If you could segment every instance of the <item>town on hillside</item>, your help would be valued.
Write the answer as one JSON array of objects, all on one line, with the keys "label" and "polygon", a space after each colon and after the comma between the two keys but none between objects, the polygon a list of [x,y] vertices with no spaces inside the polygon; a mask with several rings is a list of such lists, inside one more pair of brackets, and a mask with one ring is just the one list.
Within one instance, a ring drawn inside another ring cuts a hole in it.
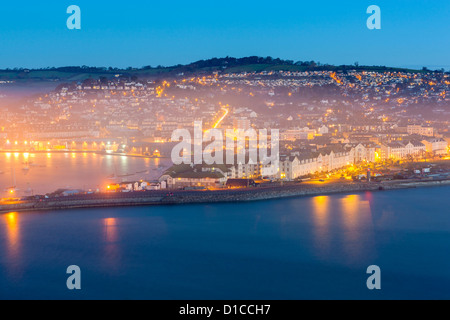
[{"label": "town on hillside", "polygon": [[[158,172],[158,176],[150,179],[145,175],[130,182],[126,176],[98,189],[106,192],[190,188],[225,188],[229,179],[250,179],[253,183],[234,181],[235,186],[259,185],[267,183],[336,179],[344,182],[365,179],[392,179],[396,177],[415,177],[425,174],[443,174],[447,172],[445,161],[449,159],[450,125],[450,73],[442,71],[351,67],[339,68],[281,61],[282,65],[269,68],[227,67],[211,69],[177,69],[177,72],[139,77],[139,69],[132,75],[114,69],[102,76],[58,83],[56,89],[8,104],[0,104],[0,153],[28,152],[99,153],[119,156],[169,159],[176,142],[172,140],[172,133],[178,129],[193,130],[194,122],[201,122],[204,129],[236,130],[263,129],[279,131],[279,161],[276,173],[264,174],[264,164],[260,161],[242,162],[229,165],[167,165]],[[11,85],[15,80],[8,79],[0,85]]]}]

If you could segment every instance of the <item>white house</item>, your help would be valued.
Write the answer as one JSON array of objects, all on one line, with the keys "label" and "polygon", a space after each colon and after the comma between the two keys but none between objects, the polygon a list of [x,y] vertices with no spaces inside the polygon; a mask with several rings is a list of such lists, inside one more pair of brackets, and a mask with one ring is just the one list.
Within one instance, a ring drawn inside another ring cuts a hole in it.
[{"label": "white house", "polygon": [[401,142],[397,142],[382,144],[380,150],[380,157],[383,159],[397,159],[395,160],[403,159],[409,156],[419,156],[426,152],[426,148],[424,144],[418,141],[411,140],[406,143]]},{"label": "white house", "polygon": [[448,143],[445,139],[439,138],[429,138],[421,141],[425,146],[427,152],[437,154],[435,155],[440,155],[447,154],[448,150]]}]

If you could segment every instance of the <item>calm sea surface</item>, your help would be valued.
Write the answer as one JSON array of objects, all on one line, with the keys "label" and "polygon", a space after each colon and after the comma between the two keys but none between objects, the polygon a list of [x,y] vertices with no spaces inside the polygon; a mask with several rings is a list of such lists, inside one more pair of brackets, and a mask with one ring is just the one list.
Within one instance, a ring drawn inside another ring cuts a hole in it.
[{"label": "calm sea surface", "polygon": [[[249,203],[229,203],[201,205],[92,209],[44,212],[10,213],[0,214],[0,299],[25,298],[110,299],[311,299],[354,298],[381,299],[450,298],[450,187],[429,188],[274,200]],[[149,176],[157,166],[153,160],[93,155],[35,155],[33,162],[42,166],[33,166],[26,175],[21,171],[22,154],[13,161],[0,153],[2,186],[10,184],[4,181],[12,167],[16,167],[18,187],[28,184],[41,193],[69,185],[73,187],[95,186],[116,170],[120,174],[149,170]],[[381,268],[381,291],[371,291],[366,288],[367,267],[374,264]],[[69,291],[66,287],[68,265],[78,265],[81,269],[81,291]]]},{"label": "calm sea surface", "polygon": [[114,180],[108,179],[113,175],[120,176],[116,182],[145,179],[157,179],[164,169],[170,166],[169,159],[154,159],[84,153],[11,153],[0,153],[0,192],[5,197],[5,189],[14,186],[18,187],[18,195],[22,196],[52,192],[58,189],[104,189],[107,184]]}]

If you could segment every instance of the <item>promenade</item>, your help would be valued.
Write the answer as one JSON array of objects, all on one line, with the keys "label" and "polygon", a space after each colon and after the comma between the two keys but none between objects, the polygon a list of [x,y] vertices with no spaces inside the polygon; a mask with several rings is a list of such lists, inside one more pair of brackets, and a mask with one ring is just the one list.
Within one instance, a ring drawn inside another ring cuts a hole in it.
[{"label": "promenade", "polygon": [[198,203],[208,203],[253,201],[293,197],[326,195],[340,193],[348,193],[370,191],[379,191],[423,187],[450,186],[450,179],[441,179],[439,180],[398,180],[386,182],[352,182],[340,181],[325,183],[308,182],[281,186],[264,186],[251,188],[208,190],[162,190],[120,193],[104,193],[77,195],[36,200],[6,202],[0,203],[0,212],[40,211],[45,210],[65,210],[75,208],[109,207],[128,206],[161,205],[176,205]]}]

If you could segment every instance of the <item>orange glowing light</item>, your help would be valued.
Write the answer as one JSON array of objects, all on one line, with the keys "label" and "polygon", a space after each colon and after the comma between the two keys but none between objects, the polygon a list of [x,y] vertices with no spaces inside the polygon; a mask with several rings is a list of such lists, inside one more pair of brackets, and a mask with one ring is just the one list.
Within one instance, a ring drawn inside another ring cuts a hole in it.
[{"label": "orange glowing light", "polygon": [[339,84],[343,83],[342,82],[341,80],[337,78],[336,73],[337,72],[334,72],[330,74],[330,77],[334,80]]},{"label": "orange glowing light", "polygon": [[223,116],[215,123],[213,127],[214,129],[217,128],[227,115],[228,115],[229,111],[229,110],[224,108],[223,110],[225,110],[225,112]]}]

